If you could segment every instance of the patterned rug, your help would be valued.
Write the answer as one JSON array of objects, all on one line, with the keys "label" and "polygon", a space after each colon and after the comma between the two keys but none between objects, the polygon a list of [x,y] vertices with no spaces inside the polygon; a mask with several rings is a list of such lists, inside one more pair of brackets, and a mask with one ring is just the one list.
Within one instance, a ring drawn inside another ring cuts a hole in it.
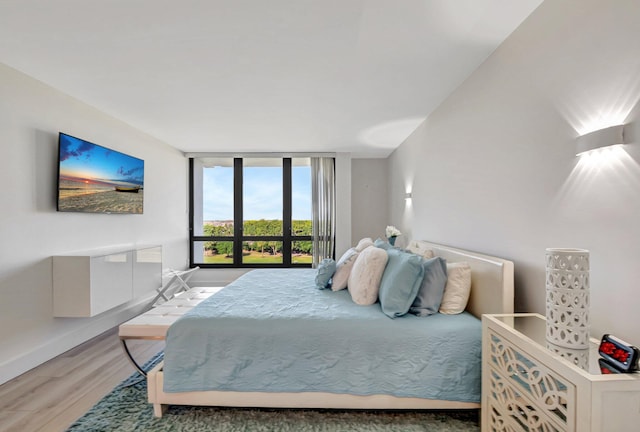
[{"label": "patterned rug", "polygon": [[[289,409],[250,409],[172,406],[162,418],[154,418],[152,406],[147,402],[146,381],[134,374],[118,386],[71,426],[68,431],[106,432],[110,431],[127,432],[133,431],[166,432],[194,432],[209,431],[232,432],[275,431],[281,432],[380,431],[416,432],[421,431],[437,432],[442,431],[479,431],[479,410],[397,411],[329,410]],[[157,356],[144,366],[148,369],[162,357]]]}]

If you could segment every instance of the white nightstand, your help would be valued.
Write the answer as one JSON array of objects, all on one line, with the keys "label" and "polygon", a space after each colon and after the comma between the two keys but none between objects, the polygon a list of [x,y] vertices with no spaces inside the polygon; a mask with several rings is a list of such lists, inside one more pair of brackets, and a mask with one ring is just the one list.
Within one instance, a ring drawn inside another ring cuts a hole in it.
[{"label": "white nightstand", "polygon": [[590,349],[572,350],[551,345],[545,338],[546,319],[538,314],[506,314],[502,315],[483,315],[482,392],[482,431],[554,431],[597,432],[640,431],[640,374],[602,374],[598,362],[599,356],[597,351],[599,340],[592,339]]}]

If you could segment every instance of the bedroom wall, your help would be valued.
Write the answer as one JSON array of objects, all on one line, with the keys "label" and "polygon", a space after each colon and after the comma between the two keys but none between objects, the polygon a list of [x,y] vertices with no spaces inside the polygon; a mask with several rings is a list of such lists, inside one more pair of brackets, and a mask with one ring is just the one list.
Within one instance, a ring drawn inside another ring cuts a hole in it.
[{"label": "bedroom wall", "polygon": [[[89,106],[0,63],[0,144],[2,151],[0,169],[0,308],[0,384],[5,381],[128,319],[140,310],[140,305],[135,302],[91,318],[52,318],[52,277],[51,256],[67,252],[112,246],[139,244],[162,244],[164,267],[185,268],[187,253],[187,162],[180,152]],[[144,215],[105,215],[56,212],[57,136],[60,130],[145,160]]]},{"label": "bedroom wall", "polygon": [[[584,247],[591,252],[591,321],[593,336],[609,332],[640,345],[640,296],[637,292],[640,275],[640,225],[637,220],[640,214],[640,59],[640,8],[636,2],[620,0],[547,0],[388,158],[390,220],[415,237],[505,257],[516,261],[516,310],[545,313],[545,247]],[[628,144],[623,152],[606,152],[599,159],[575,157],[575,137],[594,129],[627,122]],[[402,207],[401,196],[405,188],[413,188],[412,208]]]},{"label": "bedroom wall", "polygon": [[372,237],[375,241],[376,237],[384,238],[386,227],[389,223],[387,198],[387,159],[352,159],[352,207],[351,220],[352,230],[351,245],[355,245],[361,239],[365,237]]}]

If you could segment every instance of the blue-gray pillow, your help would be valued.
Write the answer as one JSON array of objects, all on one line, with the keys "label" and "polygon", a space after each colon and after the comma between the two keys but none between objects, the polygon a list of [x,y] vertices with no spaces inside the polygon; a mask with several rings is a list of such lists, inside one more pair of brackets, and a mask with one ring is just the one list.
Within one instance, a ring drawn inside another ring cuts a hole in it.
[{"label": "blue-gray pillow", "polygon": [[403,316],[408,312],[417,294],[422,282],[424,271],[421,257],[393,248],[386,249],[388,256],[388,261],[380,284],[379,299],[383,312],[388,316],[392,318]]},{"label": "blue-gray pillow", "polygon": [[316,287],[319,289],[324,289],[330,287],[330,281],[336,270],[336,262],[332,259],[326,258],[318,265],[317,272],[315,279]]},{"label": "blue-gray pillow", "polygon": [[418,316],[428,316],[434,314],[439,311],[447,281],[447,275],[446,260],[440,257],[435,257],[431,259],[423,259],[422,267],[424,268],[424,273],[423,280],[417,295],[410,308],[409,312]]},{"label": "blue-gray pillow", "polygon": [[377,238],[374,242],[374,246],[380,248],[387,250],[392,248],[392,247],[388,242],[383,240],[379,238]]}]

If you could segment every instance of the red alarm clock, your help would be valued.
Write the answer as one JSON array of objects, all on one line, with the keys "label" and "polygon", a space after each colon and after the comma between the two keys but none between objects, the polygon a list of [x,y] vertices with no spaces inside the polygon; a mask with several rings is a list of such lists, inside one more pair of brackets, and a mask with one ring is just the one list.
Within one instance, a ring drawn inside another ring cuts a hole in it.
[{"label": "red alarm clock", "polygon": [[606,360],[602,358],[601,357],[598,361],[601,373],[604,375],[613,374],[619,374],[624,373],[616,368]]},{"label": "red alarm clock", "polygon": [[611,365],[622,372],[632,372],[638,369],[638,360],[640,357],[640,351],[635,347],[609,334],[605,334],[602,338],[598,351],[601,356]]}]

